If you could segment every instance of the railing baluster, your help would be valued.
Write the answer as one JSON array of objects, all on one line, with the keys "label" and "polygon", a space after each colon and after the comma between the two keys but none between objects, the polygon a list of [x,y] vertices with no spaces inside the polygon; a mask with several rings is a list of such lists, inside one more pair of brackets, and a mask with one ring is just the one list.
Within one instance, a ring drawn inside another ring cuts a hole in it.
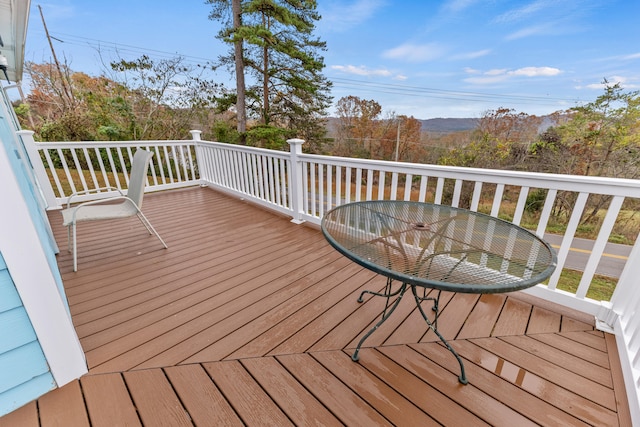
[{"label": "railing baluster", "polygon": [[[391,187],[389,199],[392,200],[396,200],[397,198],[398,186],[398,173],[396,172],[392,172],[391,177]],[[382,193],[382,197],[379,197],[379,199],[384,199],[384,190]],[[379,187],[383,187],[382,185]]]},{"label": "railing baluster", "polygon": [[[383,171],[378,171],[378,178],[379,176],[378,185],[378,191],[377,198],[378,200],[382,200],[386,197],[384,195],[385,185],[386,173]],[[373,185],[373,181],[372,179],[371,185]],[[392,197],[396,197],[393,194]]]},{"label": "railing baluster", "polygon": [[[70,185],[71,193],[75,193],[77,192],[76,188],[75,183],[69,169],[66,159],[64,155],[63,150],[59,149],[58,148],[57,152],[62,164],[63,170],[65,174],[67,181]],[[69,149],[70,151],[73,149]]]},{"label": "railing baluster", "polygon": [[335,201],[334,206],[338,206],[342,204],[341,202],[342,192],[342,167],[337,165],[336,170],[336,188]]},{"label": "railing baluster", "polygon": [[96,177],[92,162],[92,160],[87,149],[83,147],[82,150],[89,172],[90,176],[91,176],[94,188],[98,188],[102,187],[99,183]]},{"label": "railing baluster", "polygon": [[517,225],[520,225],[526,205],[526,202],[529,191],[529,187],[521,187],[518,199],[512,222]]},{"label": "railing baluster", "polygon": [[407,201],[411,200],[412,187],[413,175],[411,174],[406,174],[405,176],[405,180],[404,193],[403,200]]},{"label": "railing baluster", "polygon": [[47,166],[50,171],[56,185],[56,188],[58,192],[58,197],[62,198],[65,196],[64,191],[57,172],[53,162],[50,156],[48,148],[43,150],[47,162]]},{"label": "railing baluster", "polygon": [[82,186],[82,190],[80,191],[84,191],[88,190],[88,188],[84,175],[84,171],[81,166],[79,160],[77,156],[76,149],[71,149],[71,153],[79,179]]},{"label": "railing baluster", "polygon": [[477,212],[478,210],[481,194],[482,192],[483,182],[479,181],[476,181],[474,185],[474,189],[472,198],[470,206],[470,210]]},{"label": "railing baluster", "polygon": [[309,169],[310,163],[306,162],[302,162],[302,182],[303,204],[302,208],[305,213],[308,214],[310,213],[310,205],[309,207],[310,199],[310,187],[309,175],[310,171]]},{"label": "railing baluster", "polygon": [[102,176],[104,182],[104,186],[107,187],[111,186],[102,157],[101,153],[99,148],[95,147],[97,148],[94,148],[95,152],[98,162]]},{"label": "railing baluster", "polygon": [[351,201],[351,182],[352,168],[349,166],[347,166],[345,172],[345,202],[348,203]]},{"label": "railing baluster", "polygon": [[460,179],[456,179],[455,182],[454,186],[454,190],[452,198],[452,202],[451,206],[454,207],[458,207],[459,205],[462,188],[463,181]]},{"label": "railing baluster", "polygon": [[187,157],[185,153],[185,148],[183,145],[179,145],[180,159],[182,166],[184,181],[188,180]]},{"label": "railing baluster", "polygon": [[444,185],[444,178],[442,177],[438,177],[437,180],[436,190],[434,203],[437,204],[441,204],[442,202],[443,191]]},{"label": "railing baluster", "polygon": [[[190,172],[191,170],[191,180],[195,181],[197,179],[196,174],[196,169],[194,160],[191,148],[191,146],[186,146],[188,161]],[[185,176],[187,176],[186,173]]]},{"label": "railing baluster", "polygon": [[367,179],[366,196],[366,200],[371,200],[372,197],[373,181],[374,172],[373,169],[368,169],[367,172]]},{"label": "railing baluster", "polygon": [[274,158],[269,157],[265,156],[267,163],[268,169],[269,195],[268,200],[275,204],[275,176],[273,164]]},{"label": "railing baluster", "polygon": [[599,262],[603,254],[610,235],[625,198],[622,196],[616,196],[611,201],[597,237],[595,241],[578,287],[576,294],[576,298],[585,298]]},{"label": "railing baluster", "polygon": [[174,179],[173,172],[171,165],[171,157],[167,149],[167,146],[163,146],[164,161],[163,163],[167,170],[169,181],[169,183],[174,183]]},{"label": "railing baluster", "polygon": [[425,175],[421,175],[420,182],[419,201],[424,202],[426,202],[428,183],[429,178]]},{"label": "railing baluster", "polygon": [[326,167],[326,196],[325,211],[331,210],[332,206],[332,200],[334,196],[333,187],[333,176],[332,167],[329,163]]},{"label": "railing baluster", "polygon": [[316,189],[317,185],[316,176],[316,171],[318,166],[317,163],[311,163],[310,178],[311,182],[310,183],[311,195],[310,199],[311,207],[311,212],[312,216],[317,216],[317,200]]},{"label": "railing baluster", "polygon": [[109,162],[111,169],[111,171],[113,174],[117,189],[122,189],[122,187],[120,181],[119,176],[113,157],[110,147],[107,147],[107,154]]},{"label": "railing baluster", "polygon": [[356,186],[355,201],[359,201],[361,200],[362,182],[362,170],[359,166],[356,170]]},{"label": "railing baluster", "polygon": [[540,218],[536,232],[539,237],[543,237],[551,215],[553,206],[557,195],[557,189],[550,189],[547,193],[545,198],[545,202],[541,213]]},{"label": "railing baluster", "polygon": [[278,204],[282,204],[285,207],[293,207],[291,201],[288,196],[290,194],[288,190],[289,187],[287,183],[287,177],[288,175],[286,169],[286,164],[287,162],[283,159],[279,159],[278,164],[280,172],[279,173],[279,185],[282,202],[279,201]]},{"label": "railing baluster", "polygon": [[497,184],[496,187],[490,215],[496,217],[498,217],[502,202],[502,198],[504,193],[505,184]]},{"label": "railing baluster", "polygon": [[[573,208],[572,213],[567,226],[558,254],[558,264],[562,266],[564,265],[578,226],[588,198],[588,193],[580,192]],[[559,268],[552,275],[549,280],[549,289],[555,289],[558,283],[560,275],[563,269]]]},{"label": "railing baluster", "polygon": [[324,178],[324,167],[322,164],[318,164],[318,205],[319,203],[318,210],[318,215],[321,219],[323,217],[325,209],[324,208],[325,205],[324,194],[325,179]]}]

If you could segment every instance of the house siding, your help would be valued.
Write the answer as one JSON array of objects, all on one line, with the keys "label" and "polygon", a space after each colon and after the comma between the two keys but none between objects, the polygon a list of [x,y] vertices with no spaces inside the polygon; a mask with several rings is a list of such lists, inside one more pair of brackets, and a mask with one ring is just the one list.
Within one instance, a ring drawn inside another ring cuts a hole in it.
[{"label": "house siding", "polygon": [[0,252],[0,415],[7,413],[25,404],[56,387],[54,379],[50,371],[30,320],[20,298],[4,259]]},{"label": "house siding", "polygon": [[2,91],[2,100],[5,108],[0,109],[0,141],[4,146],[25,202],[28,207],[32,222],[40,238],[40,242],[46,254],[49,267],[54,278],[59,292],[65,302],[63,285],[61,276],[58,270],[55,256],[57,252],[57,247],[47,225],[47,220],[44,216],[44,208],[38,203],[39,191],[36,186],[31,170],[27,167],[28,157],[26,152],[15,133],[20,129],[5,91]]},{"label": "house siding", "polygon": [[86,373],[86,362],[70,319],[69,310],[55,256],[57,249],[45,214],[45,210],[24,149],[16,132],[20,129],[4,89],[0,93],[0,154],[1,198],[7,206],[0,211],[0,416],[1,416]]}]

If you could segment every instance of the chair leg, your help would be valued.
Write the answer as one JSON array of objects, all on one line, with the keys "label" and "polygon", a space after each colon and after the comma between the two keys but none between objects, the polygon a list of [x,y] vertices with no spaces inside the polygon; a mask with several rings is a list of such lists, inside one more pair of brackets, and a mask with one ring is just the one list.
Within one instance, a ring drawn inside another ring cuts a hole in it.
[{"label": "chair leg", "polygon": [[138,217],[140,220],[145,226],[150,233],[151,234],[155,234],[155,235],[160,241],[163,245],[166,250],[168,247],[167,245],[148,220],[140,210],[138,210]]},{"label": "chair leg", "polygon": [[[150,227],[149,228],[150,222],[148,226],[147,224],[148,220],[143,215],[141,211],[139,209],[138,212],[137,216],[140,221],[144,226],[147,230],[150,235],[154,233]],[[146,219],[146,223],[145,221]]]},{"label": "chair leg", "polygon": [[76,227],[76,223],[74,222],[72,223],[73,231],[72,229],[73,245],[73,271],[77,273],[77,246]]}]

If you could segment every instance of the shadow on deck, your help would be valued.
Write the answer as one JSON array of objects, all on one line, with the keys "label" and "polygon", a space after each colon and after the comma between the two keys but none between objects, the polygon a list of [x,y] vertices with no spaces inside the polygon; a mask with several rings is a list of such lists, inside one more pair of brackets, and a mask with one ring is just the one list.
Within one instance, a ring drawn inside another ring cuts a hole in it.
[{"label": "shadow on deck", "polygon": [[360,305],[355,300],[362,289],[383,289],[385,280],[345,259],[328,245],[318,229],[291,224],[288,219],[208,189],[196,188],[146,195],[143,211],[170,247],[166,251],[135,219],[80,224],[78,272],[74,274],[59,211],[49,213],[61,251],[58,258],[74,323],[86,355],[89,374],[0,419],[1,426],[112,426],[116,425],[177,426],[393,425],[406,426],[451,425],[631,425],[614,336],[594,330],[592,318],[522,294],[492,295],[449,294],[440,302],[444,308],[439,322],[440,330],[464,359],[470,385],[458,384],[458,363],[427,328],[410,298],[403,300],[392,317],[368,339],[357,364],[349,357],[359,338],[377,319],[384,306],[383,299],[370,298]]}]

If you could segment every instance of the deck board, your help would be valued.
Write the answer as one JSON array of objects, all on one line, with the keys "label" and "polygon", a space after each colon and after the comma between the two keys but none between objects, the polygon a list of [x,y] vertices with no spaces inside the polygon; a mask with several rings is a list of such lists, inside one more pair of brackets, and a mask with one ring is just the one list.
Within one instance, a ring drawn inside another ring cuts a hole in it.
[{"label": "deck board", "polygon": [[83,377],[80,381],[88,411],[92,427],[102,426],[106,427],[118,425],[136,426],[141,424],[124,381],[123,377],[119,374],[114,374],[110,375],[92,375]]},{"label": "deck board", "polygon": [[155,370],[141,370],[124,372],[124,377],[136,408],[143,424],[157,426],[191,426],[190,416],[182,405],[171,384],[161,369]]},{"label": "deck board", "polygon": [[43,427],[56,426],[76,426],[81,427],[90,426],[82,392],[78,381],[74,381],[64,386],[46,394],[38,400],[38,406],[40,422]]},{"label": "deck board", "polygon": [[[79,226],[79,271],[74,273],[58,211],[49,214],[61,252],[57,257],[75,326],[87,358],[90,373],[1,418],[0,426],[101,425],[388,425],[631,425],[614,336],[594,330],[593,320],[583,314],[521,293],[483,296],[442,292],[438,328],[464,359],[469,385],[458,383],[459,365],[425,323],[410,293],[400,303],[392,317],[364,343],[358,364],[349,358],[362,335],[379,320],[385,300],[366,294],[363,304],[356,301],[362,290],[384,290],[385,279],[347,260],[328,245],[317,227],[293,224],[286,218],[204,187],[155,193],[145,196],[144,212],[169,245],[167,250],[135,220],[87,223]],[[426,314],[433,318],[430,302],[423,302]]]}]

